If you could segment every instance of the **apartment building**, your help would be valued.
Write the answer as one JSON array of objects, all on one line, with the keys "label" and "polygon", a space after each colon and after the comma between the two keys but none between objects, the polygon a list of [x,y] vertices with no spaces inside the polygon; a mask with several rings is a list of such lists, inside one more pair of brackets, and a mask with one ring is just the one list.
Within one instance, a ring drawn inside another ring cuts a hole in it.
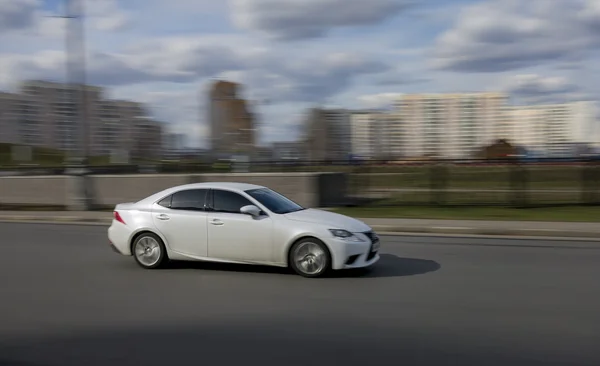
[{"label": "apartment building", "polygon": [[376,137],[375,137],[377,121],[380,114],[372,111],[355,111],[350,115],[351,133],[351,139],[352,155],[363,158],[375,158]]},{"label": "apartment building", "polygon": [[508,96],[502,93],[465,93],[463,94],[411,94],[402,96],[395,102],[395,108],[402,125],[399,135],[402,155],[406,157],[418,157],[470,158],[481,147],[491,144],[497,139],[507,137],[510,133],[509,128],[510,124],[506,116]]},{"label": "apartment building", "polygon": [[184,149],[185,145],[185,138],[186,138],[185,134],[177,133],[168,133],[164,135],[164,141],[165,149],[169,151],[179,151]]},{"label": "apartment building", "polygon": [[308,113],[305,122],[305,140],[310,160],[338,160],[347,159],[350,155],[352,151],[351,136],[350,111],[343,109],[329,109],[313,108]]},{"label": "apartment building", "polygon": [[89,113],[89,133],[90,153],[93,155],[100,155],[104,156],[113,155],[123,156],[132,154],[137,140],[143,137],[136,129],[136,124],[139,118],[149,119],[145,108],[141,103],[124,100],[112,100],[100,99],[94,102],[93,107]]},{"label": "apartment building", "polygon": [[14,143],[19,141],[18,124],[18,109],[20,105],[20,95],[12,93],[8,93],[0,92],[0,143]]},{"label": "apartment building", "polygon": [[598,143],[595,133],[597,127],[598,109],[595,102],[575,102],[571,103],[524,106],[518,106],[510,108],[509,115],[513,131],[511,139],[515,144],[525,147],[533,155],[552,157],[562,157],[571,156],[575,147],[585,144],[592,146]]},{"label": "apartment building", "polygon": [[374,135],[375,141],[375,147],[374,152],[377,159],[397,159],[403,157],[403,148],[402,144],[403,138],[403,133],[401,116],[396,113],[382,113],[377,116]]},{"label": "apartment building", "polygon": [[[84,86],[42,81],[27,81],[20,84],[19,92],[22,96],[20,108],[19,132],[21,143],[36,146],[43,146],[71,152],[83,149],[83,128],[81,124],[80,106],[85,101],[83,108],[87,109],[88,125],[92,130],[98,103],[102,97],[102,89],[95,86]],[[80,94],[83,89],[85,95]]]},{"label": "apartment building", "polygon": [[512,133],[509,140],[512,144],[524,147],[533,151],[540,149],[543,145],[543,110],[534,106],[524,106],[522,107],[510,107],[508,111],[508,118],[510,119],[512,126]]},{"label": "apartment building", "polygon": [[231,155],[241,153],[251,156],[255,149],[256,137],[255,118],[249,109],[246,101],[239,96],[241,88],[239,84],[227,81],[219,80],[212,84],[210,88],[208,106],[208,118],[210,122],[210,141],[212,152],[221,155]]},{"label": "apartment building", "polygon": [[401,138],[401,126],[398,114],[367,110],[365,111],[356,111],[352,112],[350,118],[352,155],[363,158],[374,159],[386,159],[401,156],[401,146],[399,142]]},{"label": "apartment building", "polygon": [[131,158],[138,160],[142,159],[147,160],[151,160],[162,159],[164,151],[163,124],[145,116],[138,116],[134,118],[131,133],[136,137],[133,141],[133,145],[131,149]]},{"label": "apartment building", "polygon": [[[34,80],[22,82],[16,94],[3,93],[0,97],[0,139],[13,143],[52,148],[75,154],[83,151],[84,143],[87,143],[88,151],[93,156],[107,156],[111,155],[128,156],[132,154],[137,140],[146,138],[146,132],[139,130],[139,118],[149,119],[144,106],[137,102],[122,100],[108,100],[103,97],[104,91],[101,87],[87,85],[85,86]],[[87,134],[84,136],[80,105],[85,108],[87,119]],[[155,128],[156,123],[143,123],[151,128]]]}]

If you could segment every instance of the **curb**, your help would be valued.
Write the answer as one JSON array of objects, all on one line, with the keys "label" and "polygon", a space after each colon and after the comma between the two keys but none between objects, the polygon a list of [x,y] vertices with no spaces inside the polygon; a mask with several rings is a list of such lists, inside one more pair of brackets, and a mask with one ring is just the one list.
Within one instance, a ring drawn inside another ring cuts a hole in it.
[{"label": "curb", "polygon": [[[446,227],[427,227],[372,225],[370,226],[381,235],[451,235],[458,236],[462,235],[496,237],[524,237],[547,238],[555,238],[578,239],[596,241],[600,241],[600,233],[594,232],[571,231],[547,229],[515,229],[505,230],[490,228]],[[113,219],[85,218],[73,216],[51,217],[45,216],[23,215],[18,216],[0,217],[0,222],[9,223],[29,223],[52,224],[102,226],[110,225]]]}]

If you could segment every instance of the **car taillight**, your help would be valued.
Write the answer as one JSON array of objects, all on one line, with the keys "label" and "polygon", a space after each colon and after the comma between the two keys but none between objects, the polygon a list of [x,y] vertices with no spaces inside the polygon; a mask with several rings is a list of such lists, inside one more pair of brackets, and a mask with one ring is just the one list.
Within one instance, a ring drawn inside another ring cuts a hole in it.
[{"label": "car taillight", "polygon": [[119,222],[125,225],[126,224],[125,222],[119,213],[120,212],[115,211],[113,213],[114,215],[114,219]]}]

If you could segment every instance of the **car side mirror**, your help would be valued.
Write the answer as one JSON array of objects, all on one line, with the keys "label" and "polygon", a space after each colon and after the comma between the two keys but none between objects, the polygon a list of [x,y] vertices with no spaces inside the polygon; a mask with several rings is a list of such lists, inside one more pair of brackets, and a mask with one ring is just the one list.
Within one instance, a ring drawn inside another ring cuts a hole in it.
[{"label": "car side mirror", "polygon": [[240,210],[241,213],[244,214],[250,215],[254,217],[259,217],[261,212],[261,211],[257,206],[251,205],[246,205],[248,206],[243,206]]}]

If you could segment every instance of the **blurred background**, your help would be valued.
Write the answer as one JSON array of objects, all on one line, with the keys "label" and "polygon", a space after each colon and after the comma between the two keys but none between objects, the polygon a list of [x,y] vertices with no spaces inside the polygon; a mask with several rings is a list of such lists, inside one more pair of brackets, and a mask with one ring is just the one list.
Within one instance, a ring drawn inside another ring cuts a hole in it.
[{"label": "blurred background", "polygon": [[487,205],[529,206],[599,204],[600,125],[598,121],[599,72],[597,60],[599,8],[594,0],[503,1],[311,0],[266,1],[150,0],[12,0],[0,2],[0,174],[4,176],[68,174],[70,166],[83,164],[91,174],[270,172],[347,172],[350,203],[378,205]]}]

